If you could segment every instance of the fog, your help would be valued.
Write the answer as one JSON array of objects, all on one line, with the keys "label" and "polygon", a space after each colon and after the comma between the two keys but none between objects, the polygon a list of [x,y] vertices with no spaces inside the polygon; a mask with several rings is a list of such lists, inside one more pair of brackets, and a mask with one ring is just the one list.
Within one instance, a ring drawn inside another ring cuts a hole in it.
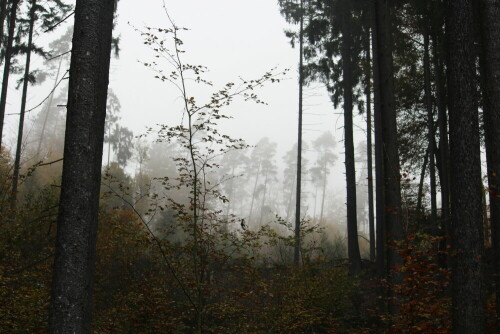
[{"label": "fog", "polygon": [[[188,81],[188,93],[200,100],[207,98],[210,93],[229,82],[256,79],[268,71],[289,71],[281,77],[279,83],[267,84],[255,93],[267,104],[258,104],[237,100],[223,111],[232,119],[219,122],[220,132],[245,140],[251,147],[241,153],[249,157],[261,147],[252,147],[265,141],[275,146],[272,154],[267,154],[267,163],[274,166],[274,173],[266,185],[246,168],[242,168],[235,182],[240,188],[239,194],[248,196],[238,199],[229,212],[258,225],[272,221],[277,214],[290,222],[293,218],[295,175],[294,169],[296,154],[298,102],[298,87],[297,68],[299,52],[293,47],[283,31],[297,28],[286,23],[274,1],[221,0],[209,1],[166,1],[167,8],[176,25],[188,29],[179,33],[184,45],[183,61],[187,64],[207,66],[204,78],[214,84],[207,89]],[[170,83],[157,80],[155,71],[143,65],[156,60],[152,48],[144,44],[142,33],[149,27],[168,28],[170,25],[161,0],[138,1],[120,0],[118,8],[117,24],[114,35],[119,38],[119,53],[112,58],[110,77],[110,107],[108,111],[108,123],[114,123],[106,130],[109,138],[115,126],[133,131],[133,137],[124,138],[123,131],[115,132],[115,147],[109,141],[105,146],[103,166],[118,160],[119,143],[127,140],[136,148],[129,153],[124,169],[132,176],[137,175],[142,168],[149,163],[149,174],[159,177],[161,173],[152,167],[156,163],[140,161],[137,146],[150,147],[156,140],[155,132],[159,125],[176,126],[183,120],[183,100],[177,89]],[[329,217],[327,224],[343,235],[345,231],[345,182],[343,144],[343,122],[341,111],[334,109],[322,83],[312,83],[304,90],[304,128],[303,141],[307,148],[304,153],[303,217],[318,221],[323,217]],[[62,146],[66,82],[62,81],[55,91],[49,119],[50,127],[45,159],[60,159]],[[69,55],[46,62],[38,56],[33,61],[33,68],[50,68],[50,77],[39,85],[29,88],[28,109],[44,100],[69,67]],[[25,169],[37,161],[35,152],[48,101],[28,114],[25,134],[26,150],[22,162]],[[357,145],[357,156],[359,229],[366,234],[366,168],[365,147]],[[20,92],[10,87],[4,142],[13,150],[16,137]],[[35,40],[58,55],[69,46],[50,44],[68,31],[69,22],[60,26],[51,35],[41,34]],[[327,134],[331,136],[330,150],[333,158],[327,164],[327,175],[322,176],[317,165],[322,151],[317,139]],[[365,135],[365,117],[355,114],[355,140],[360,144]],[[159,61],[157,67],[168,72],[168,63]],[[326,180],[324,200],[321,178]],[[59,77],[54,76],[62,59]],[[156,161],[157,168],[162,167],[162,161]],[[255,190],[250,186],[255,181]]]}]

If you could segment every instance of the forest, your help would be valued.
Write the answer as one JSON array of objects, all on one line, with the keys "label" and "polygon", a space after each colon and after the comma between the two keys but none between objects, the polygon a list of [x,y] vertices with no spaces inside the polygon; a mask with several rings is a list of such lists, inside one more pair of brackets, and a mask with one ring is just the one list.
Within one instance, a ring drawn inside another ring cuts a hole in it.
[{"label": "forest", "polygon": [[[228,60],[238,62],[237,52],[219,52],[216,57],[231,70],[231,80],[221,83],[204,63],[213,50],[230,50],[241,26],[225,27],[220,36],[228,40],[228,49],[213,43],[204,53],[192,55],[191,35],[208,36],[188,25],[199,14],[195,5],[186,12],[170,9],[181,1],[155,0],[140,5],[149,15],[161,17],[162,26],[127,21],[127,28],[137,39],[122,38],[123,8],[130,0],[0,0],[0,64],[2,71],[0,102],[0,333],[197,333],[238,334],[398,333],[461,334],[500,333],[500,93],[500,0],[271,0],[278,22],[269,23],[283,38],[295,64],[290,68],[265,59],[266,69],[246,77],[253,64],[241,62],[236,73]],[[113,81],[116,60],[137,48],[145,48],[147,56],[133,61],[163,90],[153,96],[173,117],[148,119],[149,98],[136,88],[145,84],[138,80],[128,97],[120,87],[134,83]],[[336,115],[337,122],[322,122],[320,130],[311,130],[313,94],[327,96],[327,114]],[[263,130],[275,120],[274,90],[292,82],[282,98],[294,102],[270,133]],[[249,43],[264,56],[267,37],[258,33]],[[270,118],[237,123],[242,109]],[[127,121],[124,110],[132,99],[144,105]],[[286,147],[274,138],[289,122],[294,129],[283,134]],[[237,22],[250,12],[224,13]],[[141,131],[132,125],[142,117],[149,124]],[[255,143],[245,139],[248,130],[260,137]],[[269,16],[263,15],[253,22],[259,26]],[[231,1],[219,0],[231,9]]]}]

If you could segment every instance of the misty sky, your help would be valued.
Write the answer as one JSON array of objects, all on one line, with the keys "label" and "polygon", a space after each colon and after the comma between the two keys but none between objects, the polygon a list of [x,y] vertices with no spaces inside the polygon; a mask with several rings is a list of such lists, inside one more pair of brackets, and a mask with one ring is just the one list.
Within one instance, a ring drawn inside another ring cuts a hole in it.
[{"label": "misty sky", "polygon": [[[223,132],[244,139],[250,144],[254,144],[261,138],[265,136],[278,143],[277,163],[281,163],[282,156],[296,141],[298,101],[297,72],[298,50],[292,48],[283,30],[296,28],[288,25],[280,14],[276,0],[172,0],[166,2],[169,11],[176,24],[190,30],[182,32],[181,38],[185,44],[185,63],[208,66],[206,78],[214,83],[214,89],[239,78],[255,79],[274,67],[280,70],[291,69],[281,83],[269,85],[257,93],[269,104],[265,106],[250,103],[236,103],[225,111],[235,118],[223,124]],[[140,63],[153,60],[153,52],[145,46],[138,30],[147,26],[168,28],[169,24],[161,0],[120,0],[118,11],[118,24],[115,34],[120,36],[120,57],[111,60],[110,87],[117,95],[122,105],[121,123],[133,130],[136,135],[143,133],[147,127],[153,127],[157,124],[177,125],[181,120],[182,112],[179,93],[170,84],[161,82],[154,78],[155,74]],[[319,83],[305,89],[304,122],[304,141],[311,142],[323,132],[331,130],[338,142],[338,159],[331,177],[339,188],[344,186],[342,138],[342,117],[340,113],[335,114],[324,87]],[[28,107],[38,104],[51,90],[51,82],[29,89]],[[6,144],[12,147],[17,133],[18,115],[8,115],[7,119]],[[11,86],[7,113],[18,112],[19,93]],[[51,41],[67,29],[62,25],[59,30],[47,37],[39,35],[38,42]],[[357,116],[355,121],[360,125],[355,129],[358,142],[363,139],[363,117]],[[32,113],[28,118],[26,135],[29,141],[30,121],[35,117]],[[42,59],[34,59],[33,68],[43,67]],[[197,89],[191,89],[191,95],[198,95]]]}]

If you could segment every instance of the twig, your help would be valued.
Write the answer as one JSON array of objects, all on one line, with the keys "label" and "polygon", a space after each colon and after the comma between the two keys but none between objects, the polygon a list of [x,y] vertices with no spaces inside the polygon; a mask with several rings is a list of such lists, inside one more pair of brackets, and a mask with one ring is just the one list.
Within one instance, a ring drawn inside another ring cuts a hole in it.
[{"label": "twig", "polygon": [[44,33],[48,32],[52,30],[64,22],[70,17],[73,15],[74,15],[75,11],[72,12],[67,16],[57,23],[50,27],[46,30],[45,29]]},{"label": "twig", "polygon": [[69,50],[65,52],[56,56],[50,58],[45,61],[50,61],[57,58],[61,57],[71,52],[73,50]]}]

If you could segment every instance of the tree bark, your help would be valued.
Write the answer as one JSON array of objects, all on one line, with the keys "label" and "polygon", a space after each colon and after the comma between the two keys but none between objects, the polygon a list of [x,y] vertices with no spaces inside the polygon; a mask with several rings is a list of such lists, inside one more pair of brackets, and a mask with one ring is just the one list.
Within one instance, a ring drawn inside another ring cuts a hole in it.
[{"label": "tree bark", "polygon": [[385,215],[385,197],[384,154],[382,138],[382,118],[381,95],[381,90],[379,70],[378,49],[378,40],[376,22],[376,10],[374,1],[372,11],[372,42],[374,93],[374,114],[375,142],[376,194],[376,266],[379,277],[385,277],[387,274],[387,265],[386,261],[387,257]]},{"label": "tree bark", "polygon": [[436,177],[435,154],[434,150],[436,145],[435,140],[435,129],[432,96],[431,78],[430,59],[429,47],[430,43],[430,39],[428,29],[426,25],[424,36],[424,80],[425,104],[427,111],[428,130],[429,152],[429,169],[430,183],[431,205],[431,220],[430,222],[433,230],[437,228],[437,212],[436,189]]},{"label": "tree bark", "polygon": [[419,220],[423,215],[422,199],[424,195],[423,193],[423,189],[425,178],[425,174],[427,167],[429,158],[429,154],[430,148],[428,147],[425,154],[423,163],[420,176],[417,198],[417,213]]},{"label": "tree bark", "polygon": [[356,184],[353,133],[353,76],[351,48],[351,13],[350,0],[343,0],[342,5],[342,44],[341,51],[343,70],[344,129],[345,159],[346,176],[347,210],[347,232],[349,269],[350,275],[357,275],[361,270],[361,261],[358,239],[356,199]]},{"label": "tree bark", "polygon": [[478,103],[476,73],[476,59],[474,43],[473,0],[454,0],[448,1],[446,10],[448,79],[448,97],[450,124],[451,187],[455,190],[451,194],[452,214],[451,231],[453,260],[452,269],[452,304],[453,332],[460,334],[485,333],[485,322],[482,271],[482,260],[484,252],[481,172],[478,115]]},{"label": "tree bark", "polygon": [[17,203],[18,182],[20,170],[20,162],[22,150],[22,146],[24,126],[24,122],[26,107],[27,94],[28,88],[32,46],[33,38],[33,34],[36,10],[37,5],[36,0],[32,0],[31,3],[30,18],[28,38],[28,48],[26,58],[24,78],[23,85],[21,106],[19,123],[17,143],[14,165],[13,171],[12,186],[11,207],[12,211],[15,211]]},{"label": "tree bark", "polygon": [[[3,47],[4,29],[5,21],[7,14],[7,6],[8,0],[0,0],[1,1],[0,6],[0,48]],[[3,60],[4,59],[0,59],[0,64]]]},{"label": "tree bark", "polygon": [[294,256],[294,264],[299,266],[300,257],[301,233],[301,189],[302,167],[302,131],[303,121],[302,123],[303,115],[303,87],[304,83],[303,62],[303,41],[304,19],[304,4],[302,0],[300,2],[301,15],[300,20],[299,43],[299,106],[298,129],[298,139],[297,162],[296,202],[295,223],[295,233]]},{"label": "tree bark", "polygon": [[[387,243],[393,243],[403,238],[403,231],[401,219],[400,163],[397,142],[397,134],[396,113],[394,99],[394,88],[393,65],[389,0],[376,0],[376,17],[377,51],[381,116],[382,138],[383,146],[385,186],[384,190],[385,200],[385,222]],[[401,259],[394,249],[390,248],[387,252],[387,265],[389,270],[396,264],[400,263]]]},{"label": "tree bark", "polygon": [[[497,314],[500,314],[500,202],[500,146],[498,142],[500,135],[500,23],[499,19],[500,15],[500,0],[481,0],[481,19],[482,59],[480,63],[482,67],[481,76],[482,74],[484,109],[484,125],[489,189],[490,211],[490,223],[492,231],[492,240],[494,255],[494,265],[496,304]],[[497,317],[497,328],[500,328],[500,322]]]},{"label": "tree bark", "polygon": [[11,3],[9,23],[9,33],[7,43],[5,50],[5,58],[3,75],[2,86],[0,97],[0,151],[2,148],[2,143],[4,122],[6,103],[11,66],[12,56],[13,42],[15,33],[17,10],[18,10],[19,0],[12,0]]},{"label": "tree bark", "polygon": [[368,27],[367,32],[365,49],[366,55],[365,87],[367,123],[367,149],[368,187],[369,229],[370,247],[370,261],[375,262],[376,257],[375,234],[374,207],[373,176],[372,136],[372,118],[371,73],[372,70],[371,65],[372,60],[371,55],[370,41],[371,35],[371,29]]},{"label": "tree bark", "polygon": [[62,182],[58,219],[53,283],[49,319],[49,333],[90,333],[91,326],[93,278],[100,188],[106,106],[113,20],[115,0],[76,0],[75,20],[70,71],[69,87]]},{"label": "tree bark", "polygon": [[[441,171],[440,177],[441,193],[441,227],[444,235],[448,236],[450,232],[450,179],[449,156],[448,125],[448,120],[446,106],[446,91],[442,64],[440,60],[440,57],[438,37],[441,33],[435,25],[433,30],[433,59],[436,82],[436,92],[438,112],[439,138],[439,155]],[[449,244],[448,239],[443,244]]]}]

